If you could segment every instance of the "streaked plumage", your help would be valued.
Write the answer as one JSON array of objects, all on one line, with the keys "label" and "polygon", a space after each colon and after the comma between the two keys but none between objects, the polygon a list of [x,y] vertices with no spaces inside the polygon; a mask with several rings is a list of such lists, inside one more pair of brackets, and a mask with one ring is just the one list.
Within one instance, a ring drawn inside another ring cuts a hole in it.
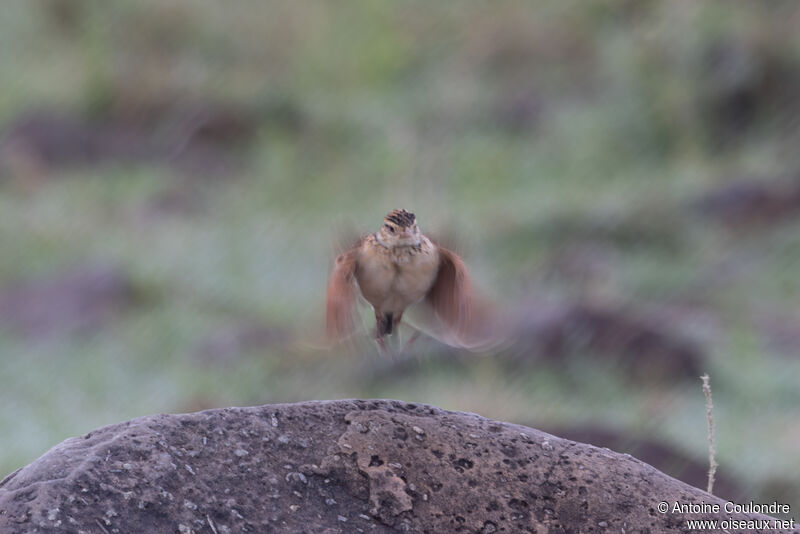
[{"label": "streaked plumage", "polygon": [[356,297],[359,293],[373,306],[376,319],[376,339],[383,348],[383,336],[390,335],[400,322],[406,309],[417,302],[425,302],[451,337],[459,338],[470,328],[472,291],[465,265],[455,253],[435,243],[420,233],[414,214],[404,210],[394,210],[385,216],[383,225],[379,231],[361,238],[349,249],[337,257],[328,285],[326,307],[327,332],[330,339],[339,340],[353,333]]}]

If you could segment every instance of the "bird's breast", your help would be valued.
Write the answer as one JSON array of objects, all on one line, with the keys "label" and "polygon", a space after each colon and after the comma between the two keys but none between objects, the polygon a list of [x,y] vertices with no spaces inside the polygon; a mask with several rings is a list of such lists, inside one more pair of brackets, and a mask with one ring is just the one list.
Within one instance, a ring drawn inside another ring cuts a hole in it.
[{"label": "bird's breast", "polygon": [[438,252],[428,242],[419,247],[401,247],[393,249],[367,246],[363,249],[359,259],[356,277],[362,295],[378,310],[400,313],[407,307],[423,298],[427,294],[435,279],[439,264]]}]

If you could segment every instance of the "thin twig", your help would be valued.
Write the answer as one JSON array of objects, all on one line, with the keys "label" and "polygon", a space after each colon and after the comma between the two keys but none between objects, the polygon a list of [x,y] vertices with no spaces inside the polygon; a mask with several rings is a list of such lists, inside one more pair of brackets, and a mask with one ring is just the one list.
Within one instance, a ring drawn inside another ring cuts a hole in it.
[{"label": "thin twig", "polygon": [[714,434],[713,407],[710,383],[710,377],[706,374],[700,377],[703,383],[702,388],[706,401],[706,415],[708,431],[709,455],[709,466],[707,492],[712,493],[717,466],[715,459]]},{"label": "thin twig", "polygon": [[206,517],[208,524],[214,534],[218,534],[218,533],[213,522],[208,514],[207,513]]},{"label": "thin twig", "polygon": [[104,533],[105,534],[110,534],[109,532],[101,522],[99,519],[95,519],[96,524],[97,524]]}]

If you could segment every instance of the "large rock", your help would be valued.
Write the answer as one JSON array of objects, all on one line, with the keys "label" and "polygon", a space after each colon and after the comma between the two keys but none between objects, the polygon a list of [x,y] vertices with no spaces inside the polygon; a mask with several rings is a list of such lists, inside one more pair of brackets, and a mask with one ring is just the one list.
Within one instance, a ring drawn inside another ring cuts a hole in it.
[{"label": "large rock", "polygon": [[659,513],[658,502],[723,506],[722,500],[682,483],[629,456],[562,439],[526,427],[493,421],[472,414],[444,411],[429,406],[379,400],[347,400],[213,410],[191,414],[149,416],[100,429],[82,437],[68,439],[0,483],[0,532],[163,533],[303,532],[332,534],[342,532],[532,532],[689,532],[686,519],[763,519],[767,516],[703,513]]}]

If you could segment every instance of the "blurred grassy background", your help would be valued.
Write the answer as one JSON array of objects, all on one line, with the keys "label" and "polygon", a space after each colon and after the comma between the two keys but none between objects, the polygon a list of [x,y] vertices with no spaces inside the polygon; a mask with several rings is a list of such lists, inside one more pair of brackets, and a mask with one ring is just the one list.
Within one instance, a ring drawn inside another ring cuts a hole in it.
[{"label": "blurred grassy background", "polygon": [[[790,2],[449,2],[258,3],[42,0],[7,3],[0,21],[0,125],[5,133],[0,144],[0,475],[27,463],[64,438],[140,415],[227,406],[341,397],[388,397],[428,403],[549,429],[606,445],[597,428],[616,433],[614,448],[635,453],[643,442],[669,448],[672,460],[643,458],[678,476],[687,462],[701,467],[690,481],[701,486],[707,445],[703,397],[697,375],[709,372],[714,393],[719,473],[731,481],[726,495],[800,505],[800,283],[799,104],[800,76],[800,5]],[[411,364],[382,363],[366,340],[361,355],[323,349],[321,302],[335,243],[346,227],[372,232],[386,212],[399,206],[416,212],[423,231],[455,238],[481,289],[519,319],[516,343],[488,355],[457,354],[424,340]],[[602,312],[559,314],[576,306]],[[558,341],[540,346],[543,330]],[[540,328],[542,309],[556,309]]]}]

